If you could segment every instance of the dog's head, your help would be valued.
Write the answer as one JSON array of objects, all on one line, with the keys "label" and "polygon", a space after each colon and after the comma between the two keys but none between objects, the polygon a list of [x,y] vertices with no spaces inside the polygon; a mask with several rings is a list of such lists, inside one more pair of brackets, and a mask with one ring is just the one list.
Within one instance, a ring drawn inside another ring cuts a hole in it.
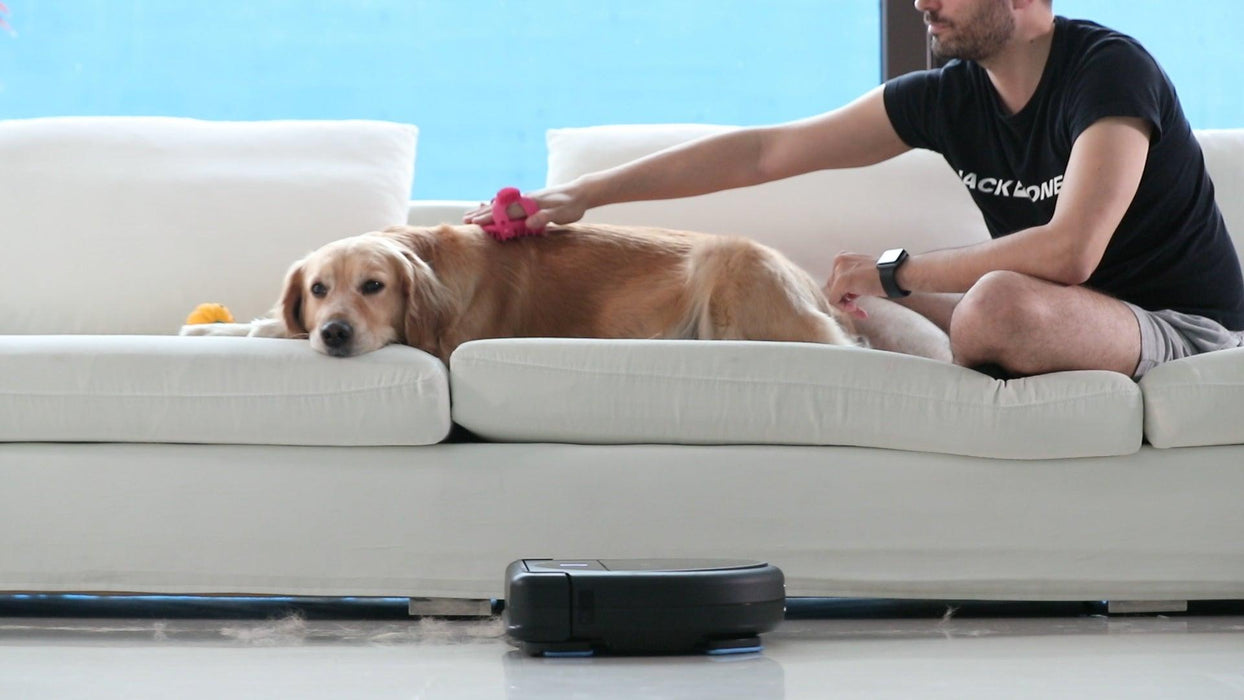
[{"label": "dog's head", "polygon": [[434,352],[448,304],[447,291],[426,262],[394,239],[379,235],[365,234],[328,244],[293,265],[287,274],[280,306],[286,327],[292,335],[309,338],[313,348],[328,355],[347,357],[370,352],[392,343],[403,343]]}]

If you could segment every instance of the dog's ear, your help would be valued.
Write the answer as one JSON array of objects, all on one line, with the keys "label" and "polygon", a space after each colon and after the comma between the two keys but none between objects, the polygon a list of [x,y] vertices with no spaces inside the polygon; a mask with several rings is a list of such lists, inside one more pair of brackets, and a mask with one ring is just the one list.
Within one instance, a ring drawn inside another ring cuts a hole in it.
[{"label": "dog's ear", "polygon": [[402,255],[405,261],[404,290],[406,306],[404,316],[404,340],[406,344],[439,356],[440,343],[448,321],[452,317],[454,304],[452,295],[427,263],[410,250],[402,249]]},{"label": "dog's ear", "polygon": [[304,277],[305,259],[292,264],[285,277],[284,290],[278,304],[288,335],[295,338],[308,338],[308,330],[302,319],[304,287]]}]

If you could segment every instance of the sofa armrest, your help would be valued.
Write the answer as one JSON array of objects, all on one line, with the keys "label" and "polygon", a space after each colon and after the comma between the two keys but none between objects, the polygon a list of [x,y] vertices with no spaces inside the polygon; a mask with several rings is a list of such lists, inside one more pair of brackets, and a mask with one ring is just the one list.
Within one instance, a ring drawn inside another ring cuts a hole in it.
[{"label": "sofa armrest", "polygon": [[408,208],[407,224],[417,226],[433,226],[444,223],[460,224],[463,214],[477,206],[478,202],[463,200],[410,200]]}]

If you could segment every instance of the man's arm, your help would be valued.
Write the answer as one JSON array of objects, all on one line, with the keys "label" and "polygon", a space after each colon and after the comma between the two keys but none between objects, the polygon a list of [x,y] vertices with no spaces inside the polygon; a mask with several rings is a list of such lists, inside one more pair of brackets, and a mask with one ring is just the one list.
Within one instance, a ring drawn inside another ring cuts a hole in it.
[{"label": "man's arm", "polygon": [[[548,223],[568,223],[580,219],[587,209],[614,203],[686,197],[759,184],[821,169],[853,167],[880,162],[909,149],[894,131],[885,109],[881,86],[846,106],[811,118],[772,126],[744,128],[679,145],[613,168],[583,176],[571,182],[528,194],[542,209],[528,218],[528,226],[537,228]],[[488,205],[466,215],[464,221],[471,223],[490,223],[492,206]],[[524,214],[516,207],[509,212],[516,219]]]},{"label": "man's arm", "polygon": [[[1151,127],[1146,121],[1134,118],[1111,117],[1097,121],[1080,135],[1073,146],[1054,214],[1048,223],[975,245],[911,256],[899,269],[895,279],[904,290],[933,292],[965,292],[988,272],[1005,269],[1069,286],[1085,283],[1099,263],[1108,243],[1135,196],[1146,163]],[[844,253],[835,260],[834,271],[826,290],[831,302],[850,313],[858,313],[853,300],[861,295],[884,296],[873,258]]]},{"label": "man's arm", "polygon": [[858,167],[880,163],[911,149],[901,140],[891,123],[883,99],[884,86],[880,86],[841,108],[818,116],[780,125],[758,129],[763,143],[758,169],[763,183],[819,170]]}]

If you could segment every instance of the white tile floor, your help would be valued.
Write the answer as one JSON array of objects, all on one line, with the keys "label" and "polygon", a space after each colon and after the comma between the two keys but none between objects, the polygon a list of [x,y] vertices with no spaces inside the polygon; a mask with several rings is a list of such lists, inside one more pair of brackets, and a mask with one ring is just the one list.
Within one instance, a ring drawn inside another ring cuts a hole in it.
[{"label": "white tile floor", "polygon": [[502,641],[498,622],[340,621],[135,620],[13,617],[0,619],[0,698],[507,698],[827,698],[831,697],[1066,698],[1244,698],[1244,616],[1116,617],[1085,616],[1044,618],[846,619],[789,620],[765,637],[765,652],[736,657],[533,659],[521,655]]}]

